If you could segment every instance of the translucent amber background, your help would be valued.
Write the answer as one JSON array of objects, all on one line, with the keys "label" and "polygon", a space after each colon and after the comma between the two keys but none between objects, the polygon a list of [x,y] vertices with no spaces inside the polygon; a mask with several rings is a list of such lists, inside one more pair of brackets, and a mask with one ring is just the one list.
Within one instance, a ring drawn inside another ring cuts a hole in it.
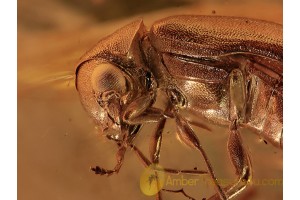
[{"label": "translucent amber background", "polygon": [[[74,72],[79,58],[101,38],[135,19],[142,17],[149,28],[153,21],[170,15],[179,14],[219,15],[243,16],[257,18],[282,23],[282,2],[277,0],[253,1],[213,1],[179,0],[175,1],[167,0],[158,1],[116,0],[19,0],[18,5],[18,199],[23,200],[39,200],[124,199],[156,199],[152,197],[147,197],[139,190],[139,178],[143,171],[143,167],[133,152],[129,151],[126,155],[124,165],[119,174],[108,177],[96,176],[89,170],[90,166],[98,165],[108,168],[113,168],[115,161],[116,146],[99,134],[81,106],[74,84]],[[282,184],[270,184],[275,180],[282,180],[282,151],[262,142],[258,136],[244,129],[241,133],[251,155],[254,175],[254,186],[249,188],[237,199],[282,199]],[[220,179],[233,180],[235,176],[226,152],[226,141],[228,134],[226,127],[211,126],[214,131],[210,132],[195,128],[198,135],[211,160],[217,175]],[[184,146],[177,141],[175,136],[174,121],[170,120],[165,130],[162,147],[161,164],[165,167],[192,169],[196,166],[200,169],[205,169],[198,153]],[[184,187],[187,192],[198,199],[208,197],[214,193],[214,188],[209,184],[209,178],[205,175],[196,186]],[[145,126],[137,139],[136,144],[148,156],[149,137],[154,126],[150,124]],[[165,199],[185,199],[181,194],[175,194],[163,193]],[[269,185],[259,185],[264,180],[269,180]],[[187,175],[187,179],[196,178]],[[179,186],[171,189],[180,189]]]}]

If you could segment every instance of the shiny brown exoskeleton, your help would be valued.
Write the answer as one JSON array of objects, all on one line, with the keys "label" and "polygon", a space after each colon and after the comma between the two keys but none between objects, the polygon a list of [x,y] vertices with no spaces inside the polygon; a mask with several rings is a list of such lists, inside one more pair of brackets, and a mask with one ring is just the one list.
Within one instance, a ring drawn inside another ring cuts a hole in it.
[{"label": "shiny brown exoskeleton", "polygon": [[[170,173],[208,173],[214,182],[217,193],[210,199],[230,199],[243,190],[251,180],[252,174],[249,156],[242,142],[239,131],[240,127],[250,128],[267,141],[280,148],[283,146],[283,121],[282,98],[283,72],[282,25],[269,22],[245,18],[213,16],[174,16],[155,22],[148,32],[145,27],[142,20],[135,21],[103,39],[92,49],[82,57],[76,72],[76,86],[84,107],[109,139],[116,141],[119,147],[117,155],[117,164],[113,170],[108,170],[98,167],[92,169],[98,174],[110,174],[118,172],[121,167],[127,146],[133,148],[146,166],[159,161],[162,132],[167,118],[176,118],[178,138],[184,143],[200,152],[204,159],[207,166],[207,171],[164,169]],[[193,130],[190,125],[206,126],[190,118],[191,114],[200,118],[204,118],[216,124],[229,126],[228,152],[238,177],[236,184],[223,188],[219,185],[212,166],[206,154]],[[157,126],[153,135],[150,147],[150,161],[133,145],[133,141],[141,126],[148,122],[157,122]],[[152,107],[156,101],[158,91],[166,96],[168,100],[163,108]]]}]

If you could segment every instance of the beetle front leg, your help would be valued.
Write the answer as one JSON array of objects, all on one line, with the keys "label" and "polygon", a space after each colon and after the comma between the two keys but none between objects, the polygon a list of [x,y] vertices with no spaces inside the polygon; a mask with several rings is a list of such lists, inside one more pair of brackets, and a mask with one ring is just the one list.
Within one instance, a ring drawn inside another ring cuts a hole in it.
[{"label": "beetle front leg", "polygon": [[114,173],[118,173],[123,163],[124,157],[126,151],[126,147],[122,145],[121,145],[118,150],[117,154],[116,155],[117,164],[115,166],[113,170],[109,170],[102,168],[98,166],[97,166],[93,168],[90,169],[96,173],[94,174],[105,175],[109,175],[107,176],[114,174]]},{"label": "beetle front leg", "polygon": [[163,114],[162,110],[155,108],[150,107],[152,106],[152,105],[155,101],[155,96],[153,92],[150,92],[145,95],[139,97],[128,105],[123,113],[123,121],[129,124],[141,124],[147,122],[157,122],[161,120],[166,117]]},{"label": "beetle front leg", "polygon": [[[130,137],[135,137],[135,133],[130,135],[129,130],[126,128],[121,130],[124,132],[125,132],[122,140],[119,140],[112,137],[107,136],[108,139],[115,141],[118,146],[118,151],[116,154],[116,159],[117,163],[114,168],[115,169],[109,170],[105,169],[98,166],[90,169],[96,173],[94,174],[105,175],[111,175],[115,173],[118,173],[122,166],[125,154],[128,146],[129,146],[128,141],[129,139],[131,142],[132,138]],[[138,129],[133,129],[133,131],[138,131],[139,129],[139,127],[136,128]]]}]

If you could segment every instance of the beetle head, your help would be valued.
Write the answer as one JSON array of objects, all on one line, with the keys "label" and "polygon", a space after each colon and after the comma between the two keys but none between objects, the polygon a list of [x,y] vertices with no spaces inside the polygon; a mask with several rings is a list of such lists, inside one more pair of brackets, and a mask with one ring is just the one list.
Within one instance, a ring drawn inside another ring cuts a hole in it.
[{"label": "beetle head", "polygon": [[140,47],[140,42],[145,32],[145,28],[141,20],[138,20],[118,30],[111,35],[103,39],[93,48],[82,57],[76,71],[76,86],[83,105],[86,110],[94,120],[99,128],[104,132],[111,134],[113,130],[116,139],[121,138],[122,116],[122,112],[124,108],[130,101],[133,94],[141,90],[142,84],[138,77],[140,75],[139,72],[143,72],[145,68],[142,59]]}]

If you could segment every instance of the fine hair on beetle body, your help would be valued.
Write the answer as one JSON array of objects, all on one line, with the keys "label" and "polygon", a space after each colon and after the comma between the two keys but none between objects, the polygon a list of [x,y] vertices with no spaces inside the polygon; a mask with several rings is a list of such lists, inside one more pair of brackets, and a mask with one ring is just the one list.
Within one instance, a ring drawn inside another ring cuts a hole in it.
[{"label": "fine hair on beetle body", "polygon": [[[76,86],[83,106],[103,133],[118,145],[117,164],[113,169],[105,169],[98,166],[92,169],[96,174],[107,175],[118,173],[122,165],[127,148],[132,148],[146,167],[155,164],[159,164],[163,130],[167,119],[171,118],[176,120],[177,135],[180,141],[198,152],[206,165],[206,170],[164,169],[166,173],[181,174],[208,174],[213,181],[216,193],[210,199],[230,199],[241,193],[249,184],[252,178],[252,168],[250,158],[240,134],[240,128],[244,127],[252,130],[266,141],[279,148],[283,148],[283,128],[282,99],[283,86],[282,25],[260,20],[238,17],[182,15],[169,17],[155,22],[148,32],[142,20],[137,20],[119,29],[112,34],[104,38],[81,58],[76,71]],[[228,135],[227,150],[237,178],[234,184],[223,187],[219,184],[212,164],[191,125],[197,126],[208,129],[208,125],[190,120],[184,113],[192,113],[217,125],[224,125],[228,127]],[[134,145],[134,140],[141,128],[145,123],[155,123],[149,150],[150,160]],[[162,109],[153,106],[157,100],[158,90],[163,93],[168,99]],[[157,193],[157,199],[162,199],[161,192],[179,192],[163,189]],[[178,191],[191,199],[184,191]]]}]

